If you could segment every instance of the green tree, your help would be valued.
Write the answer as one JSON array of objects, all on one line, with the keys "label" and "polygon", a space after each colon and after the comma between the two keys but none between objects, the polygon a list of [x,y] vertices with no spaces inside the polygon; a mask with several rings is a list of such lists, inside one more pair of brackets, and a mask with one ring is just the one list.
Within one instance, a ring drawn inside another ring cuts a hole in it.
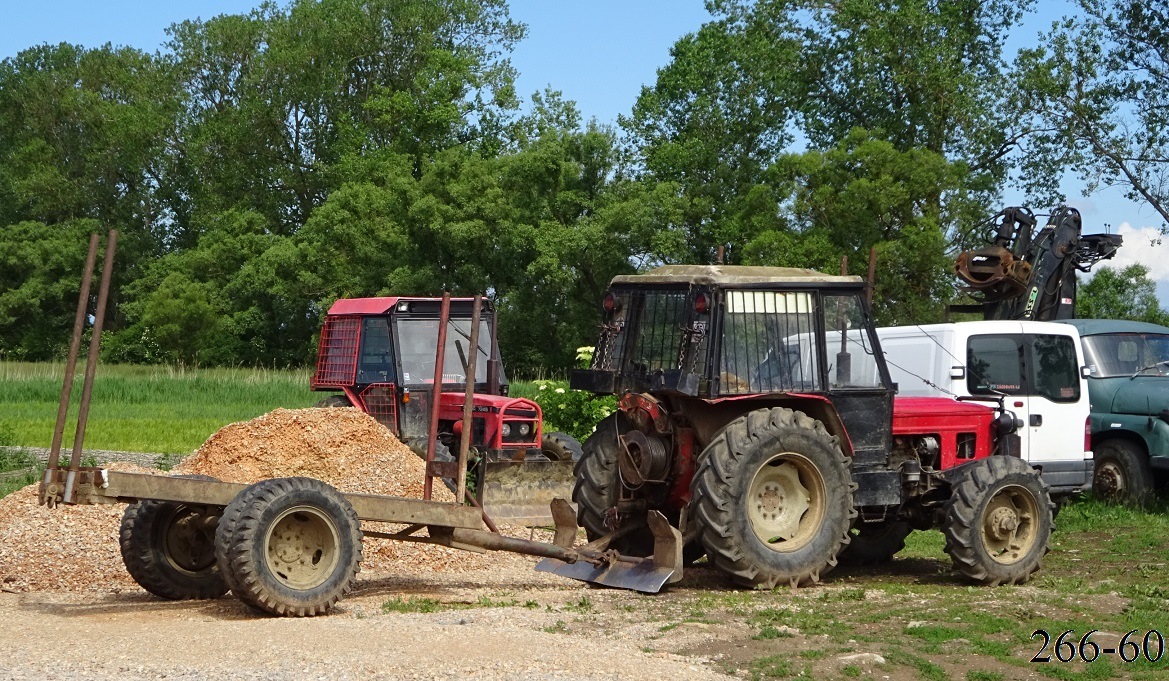
[{"label": "green tree", "polygon": [[1045,44],[1028,51],[1019,59],[1033,107],[1048,130],[1036,140],[1035,163],[1076,168],[1090,190],[1100,186],[1118,186],[1130,200],[1150,205],[1169,224],[1169,28],[1169,10],[1164,3],[1138,0],[1079,0],[1079,11],[1057,23]]},{"label": "green tree", "polygon": [[1131,264],[1119,271],[1109,267],[1098,267],[1091,279],[1079,287],[1076,303],[1076,315],[1080,318],[1111,319],[1122,319],[1169,325],[1169,312],[1162,308],[1156,293],[1155,283],[1148,278],[1149,269],[1139,264]]}]

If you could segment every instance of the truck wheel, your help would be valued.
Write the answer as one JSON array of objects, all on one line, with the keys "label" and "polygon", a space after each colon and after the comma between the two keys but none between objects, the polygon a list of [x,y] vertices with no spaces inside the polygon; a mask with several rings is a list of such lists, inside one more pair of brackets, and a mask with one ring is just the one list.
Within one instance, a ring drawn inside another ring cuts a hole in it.
[{"label": "truck wheel", "polygon": [[120,531],[120,547],[123,561],[130,576],[145,590],[159,597],[172,600],[220,598],[229,589],[216,562],[214,536],[219,519],[219,508],[166,501],[144,500],[128,506],[123,515]]},{"label": "truck wheel", "polygon": [[343,395],[331,395],[322,399],[315,404],[316,409],[317,408],[352,407],[353,405],[347,396]]},{"label": "truck wheel", "polygon": [[576,439],[562,432],[551,431],[543,433],[541,445],[542,452],[546,458],[555,461],[563,461],[570,460],[575,463],[580,460],[583,455],[583,447]]},{"label": "truck wheel", "polygon": [[974,581],[990,586],[1025,583],[1038,568],[1047,550],[1053,526],[1052,505],[1046,485],[1036,470],[1020,459],[1007,456],[994,456],[967,466],[963,477],[954,486],[945,507],[945,551],[949,553],[956,569]]},{"label": "truck wheel", "polygon": [[739,583],[756,588],[772,588],[783,583],[793,586],[815,583],[837,563],[837,555],[850,540],[848,533],[856,513],[852,503],[853,486],[847,461],[836,440],[821,423],[800,412],[782,408],[756,410],[733,421],[708,446],[691,486],[692,503],[703,543],[712,562]]},{"label": "truck wheel", "polygon": [[1147,456],[1138,446],[1129,441],[1113,439],[1104,441],[1095,447],[1095,458],[1093,484],[1093,489],[1099,496],[1108,501],[1120,503],[1143,503],[1153,494],[1153,473]]},{"label": "truck wheel", "polygon": [[886,562],[905,547],[905,539],[913,529],[904,521],[893,520],[876,523],[859,523],[852,531],[851,543],[839,554],[840,562],[852,564],[874,564]]},{"label": "truck wheel", "polygon": [[217,546],[217,559],[227,573],[237,596],[248,605],[266,613],[288,616],[312,616],[325,613],[341,598],[352,590],[362,558],[362,536],[357,515],[343,495],[334,488],[316,479],[295,477],[266,480],[245,489],[232,503],[240,502],[238,515],[224,515],[221,541]]}]

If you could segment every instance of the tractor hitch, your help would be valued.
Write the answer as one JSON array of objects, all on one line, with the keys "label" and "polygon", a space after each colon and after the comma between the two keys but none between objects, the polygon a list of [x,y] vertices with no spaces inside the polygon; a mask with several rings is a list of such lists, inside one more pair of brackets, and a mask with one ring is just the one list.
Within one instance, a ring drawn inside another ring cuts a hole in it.
[{"label": "tractor hitch", "polygon": [[683,575],[682,534],[670,524],[659,511],[649,511],[646,516],[646,523],[654,539],[654,554],[647,557],[626,556],[608,548],[613,539],[643,527],[639,525],[629,525],[573,550],[577,557],[576,561],[568,561],[548,556],[536,566],[537,570],[556,574],[560,576],[610,587],[634,590],[646,593],[657,593],[667,584],[678,582]]}]

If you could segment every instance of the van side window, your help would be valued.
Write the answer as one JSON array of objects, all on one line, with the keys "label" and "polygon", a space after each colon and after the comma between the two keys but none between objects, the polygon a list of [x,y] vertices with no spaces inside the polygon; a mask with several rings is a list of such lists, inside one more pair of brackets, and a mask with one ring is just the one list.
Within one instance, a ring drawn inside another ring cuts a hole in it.
[{"label": "van side window", "polygon": [[1033,358],[1030,374],[1033,393],[1047,398],[1055,402],[1074,402],[1080,399],[1080,384],[1077,358],[1073,339],[1067,336],[1055,335],[1036,335],[1030,338]]},{"label": "van side window", "polygon": [[979,395],[1000,393],[1013,394],[1024,394],[1023,367],[1023,346],[1020,338],[1013,336],[980,335],[970,337],[967,352],[967,389],[973,395]]}]

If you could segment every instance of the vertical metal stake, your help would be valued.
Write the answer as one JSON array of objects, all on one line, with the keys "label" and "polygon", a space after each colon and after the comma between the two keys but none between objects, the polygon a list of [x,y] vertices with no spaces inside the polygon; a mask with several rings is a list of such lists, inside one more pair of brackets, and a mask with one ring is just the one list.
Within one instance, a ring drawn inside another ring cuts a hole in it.
[{"label": "vertical metal stake", "polygon": [[67,474],[64,492],[62,498],[65,503],[72,503],[74,483],[80,464],[94,378],[97,366],[103,322],[113,268],[113,261],[118,232],[110,229],[107,240],[94,324],[93,325],[78,417],[69,470]]},{"label": "vertical metal stake", "polygon": [[433,477],[432,463],[434,462],[437,443],[441,393],[444,371],[445,347],[450,308],[450,292],[444,292],[441,305],[436,352],[435,374],[432,388],[430,421],[428,433],[426,461],[426,474],[424,482],[423,500],[430,500],[432,495]]},{"label": "vertical metal stake", "polygon": [[482,301],[482,295],[476,294],[473,305],[467,365],[464,369],[466,386],[462,418],[462,429],[459,448],[458,459],[456,502],[461,504],[466,494],[466,467],[470,443],[473,431],[472,424],[473,405],[477,364],[479,331]]},{"label": "vertical metal stake", "polygon": [[76,366],[84,325],[99,240],[99,234],[92,232],[84,268],[70,347],[66,364],[62,389],[44,480],[46,486],[51,480],[53,471],[57,468]]}]

